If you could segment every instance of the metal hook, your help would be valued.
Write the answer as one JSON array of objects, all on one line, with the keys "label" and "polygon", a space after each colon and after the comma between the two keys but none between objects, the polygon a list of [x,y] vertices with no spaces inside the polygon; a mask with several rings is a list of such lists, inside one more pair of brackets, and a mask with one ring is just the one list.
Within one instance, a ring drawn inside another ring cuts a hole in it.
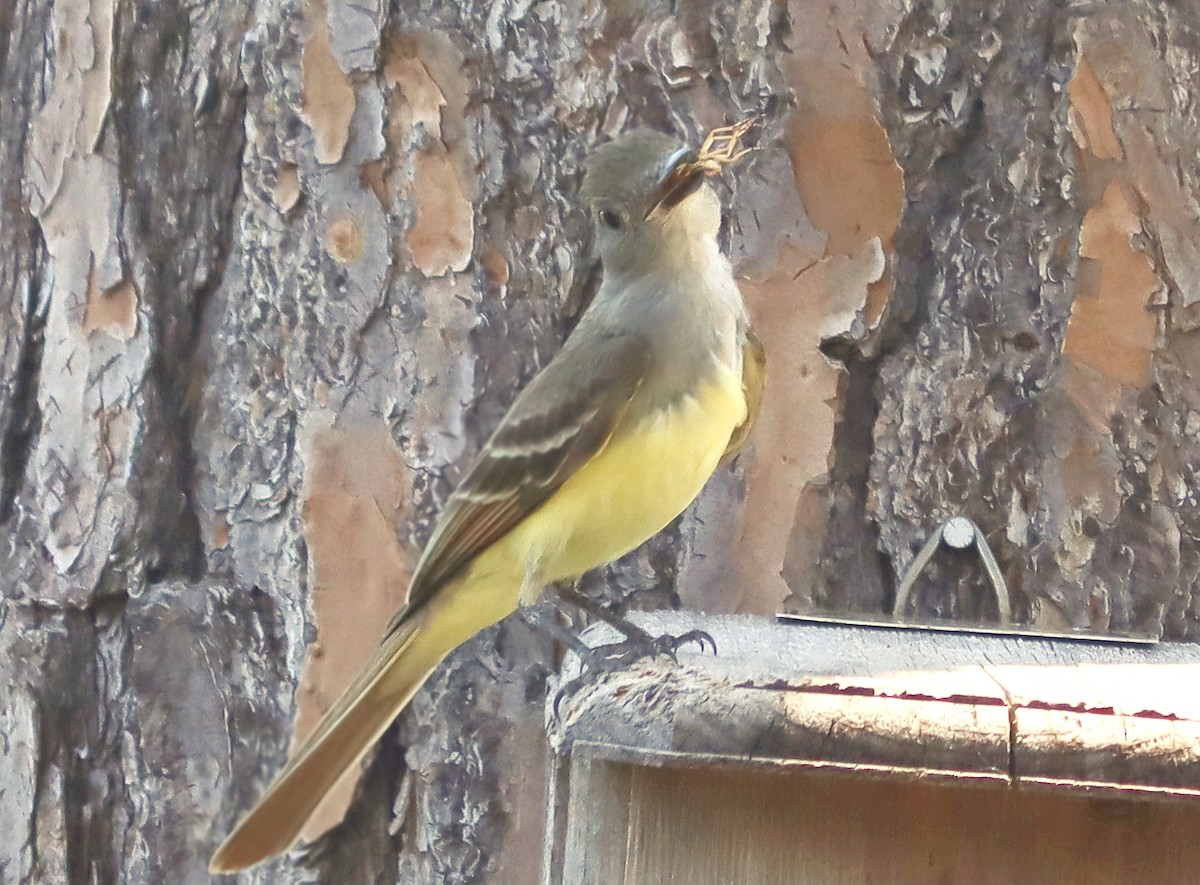
[{"label": "metal hook", "polygon": [[955,516],[947,519],[939,525],[920,550],[904,577],[897,591],[892,616],[903,618],[916,580],[940,546],[944,544],[952,549],[964,550],[974,547],[982,563],[996,597],[1000,623],[1004,625],[1011,624],[1012,618],[1007,586],[998,564],[984,534],[971,519],[961,516]]}]

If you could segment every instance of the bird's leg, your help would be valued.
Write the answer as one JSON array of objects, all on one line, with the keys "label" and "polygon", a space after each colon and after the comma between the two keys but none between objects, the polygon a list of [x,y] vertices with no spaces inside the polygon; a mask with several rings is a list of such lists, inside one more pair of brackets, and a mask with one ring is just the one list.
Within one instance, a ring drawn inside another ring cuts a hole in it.
[{"label": "bird's leg", "polygon": [[646,643],[652,642],[654,638],[651,634],[634,624],[617,612],[610,610],[607,606],[578,590],[576,583],[555,585],[554,589],[559,598],[577,609],[581,610],[610,625],[627,638]]},{"label": "bird's leg", "polygon": [[555,619],[553,612],[542,607],[526,606],[520,606],[517,611],[519,618],[535,631],[563,644],[581,657],[592,649],[573,631],[564,626]]},{"label": "bird's leg", "polygon": [[600,647],[608,658],[613,656],[635,660],[639,657],[665,655],[675,660],[679,647],[694,641],[704,652],[706,645],[716,654],[716,643],[711,635],[701,630],[692,630],[677,636],[669,635],[655,636],[621,616],[613,612],[601,603],[579,591],[575,584],[556,584],[554,589],[560,599],[588,613],[610,625],[626,637],[626,642]]},{"label": "bird's leg", "polygon": [[595,647],[588,646],[577,638],[570,645],[580,659],[581,669],[579,676],[561,684],[552,701],[553,718],[558,719],[562,702],[575,694],[584,683],[583,675],[597,659],[605,665],[632,663],[645,657],[664,655],[675,661],[678,648],[689,642],[696,642],[702,652],[707,645],[716,654],[716,645],[712,635],[696,629],[677,636],[669,635],[655,636],[577,589],[575,583],[553,585],[558,598],[579,610],[585,611],[616,629],[626,637],[624,641]]}]

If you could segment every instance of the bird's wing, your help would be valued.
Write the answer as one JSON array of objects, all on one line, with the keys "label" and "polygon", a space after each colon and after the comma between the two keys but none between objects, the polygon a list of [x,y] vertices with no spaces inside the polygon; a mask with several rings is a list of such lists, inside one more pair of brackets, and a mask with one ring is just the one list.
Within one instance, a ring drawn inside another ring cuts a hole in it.
[{"label": "bird's wing", "polygon": [[733,432],[719,465],[724,466],[733,461],[740,452],[748,438],[758,417],[763,399],[767,374],[765,346],[753,329],[747,328],[742,354],[743,364],[742,384],[747,406],[746,418]]},{"label": "bird's wing", "polygon": [[644,339],[630,334],[594,334],[570,339],[558,356],[524,388],[451,497],[415,570],[406,607],[398,613],[389,626],[388,634],[429,600],[437,589],[540,505],[583,465],[603,450],[646,375],[650,362],[650,351]]}]

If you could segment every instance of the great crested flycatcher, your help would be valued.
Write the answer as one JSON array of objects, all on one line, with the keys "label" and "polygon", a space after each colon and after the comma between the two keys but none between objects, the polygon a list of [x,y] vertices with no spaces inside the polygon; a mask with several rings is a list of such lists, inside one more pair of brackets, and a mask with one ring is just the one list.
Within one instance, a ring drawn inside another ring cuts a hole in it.
[{"label": "great crested flycatcher", "polygon": [[699,151],[689,150],[667,135],[638,129],[596,149],[588,162],[580,194],[595,220],[604,281],[560,353],[523,389],[449,500],[412,577],[407,604],[394,619],[375,655],[293,755],[261,799],[220,846],[210,863],[213,873],[240,870],[288,849],[323,798],[372,746],[447,654],[476,633],[538,598],[546,584],[570,579],[633,550],[668,524],[692,502],[723,458],[737,453],[756,414],[764,377],[764,351],[749,329],[744,301],[717,240],[721,214],[718,198],[704,180],[741,155],[735,148],[748,123],[713,131]]}]

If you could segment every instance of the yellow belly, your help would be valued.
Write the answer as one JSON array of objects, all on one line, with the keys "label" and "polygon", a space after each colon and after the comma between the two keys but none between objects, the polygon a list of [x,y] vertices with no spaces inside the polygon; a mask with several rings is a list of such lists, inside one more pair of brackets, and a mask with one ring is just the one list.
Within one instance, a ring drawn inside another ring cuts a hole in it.
[{"label": "yellow belly", "polygon": [[447,650],[484,627],[509,615],[520,602],[531,602],[548,583],[573,578],[635,549],[671,522],[696,498],[722,457],[734,429],[745,419],[746,405],[740,379],[726,369],[692,396],[668,410],[619,428],[602,451],[573,475],[551,498],[477,558],[466,573],[431,606]]},{"label": "yellow belly", "polygon": [[670,409],[647,417],[629,427],[619,427],[605,449],[567,481],[541,508],[527,518],[510,536],[512,552],[536,565],[546,583],[574,577],[635,549],[677,517],[697,497],[724,452],[734,428],[744,419],[746,407],[740,381],[730,372],[723,372],[692,397],[687,397]]}]

